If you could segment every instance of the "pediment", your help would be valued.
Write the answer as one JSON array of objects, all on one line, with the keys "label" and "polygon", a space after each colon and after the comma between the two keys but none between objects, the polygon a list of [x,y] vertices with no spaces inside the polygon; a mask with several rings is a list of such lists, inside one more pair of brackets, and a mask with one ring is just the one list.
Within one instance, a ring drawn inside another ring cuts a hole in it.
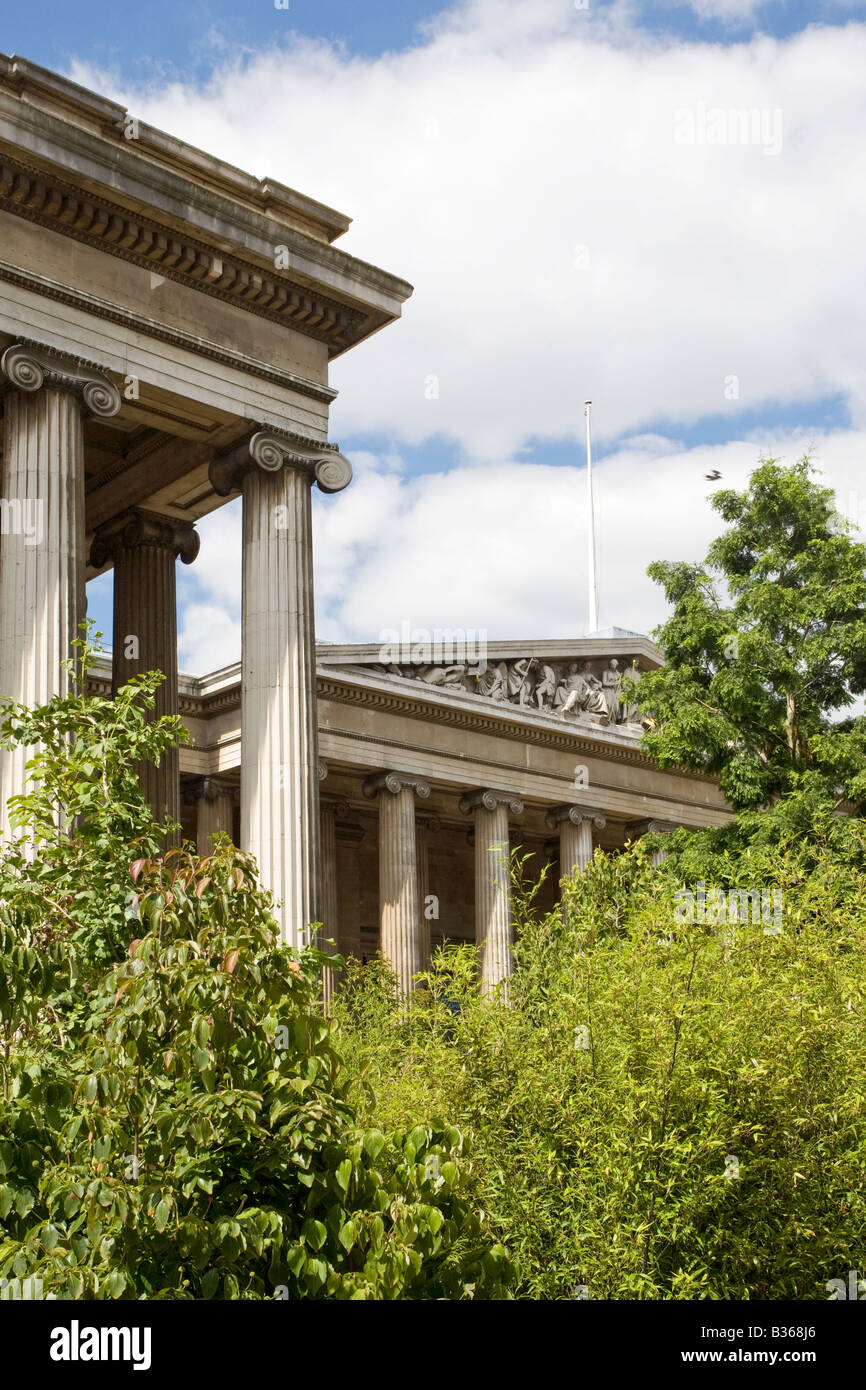
[{"label": "pediment", "polygon": [[317,663],[436,690],[443,695],[474,696],[492,705],[536,715],[547,715],[587,727],[617,728],[624,733],[638,735],[644,731],[636,703],[624,699],[620,684],[625,674],[639,680],[642,673],[661,664],[661,655],[647,637],[617,629],[580,639],[550,639],[490,642],[475,633],[440,630],[425,634],[416,629],[405,633],[385,633],[381,644],[319,644]]}]

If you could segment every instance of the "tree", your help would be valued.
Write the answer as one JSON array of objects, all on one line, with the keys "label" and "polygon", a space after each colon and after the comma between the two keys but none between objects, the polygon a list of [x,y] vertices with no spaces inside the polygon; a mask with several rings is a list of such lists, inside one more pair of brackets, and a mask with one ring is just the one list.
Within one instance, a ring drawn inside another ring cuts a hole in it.
[{"label": "tree", "polygon": [[518,1298],[826,1300],[831,1282],[862,1266],[866,1226],[866,1196],[860,1176],[866,1156],[863,953],[866,949],[866,820],[851,818],[849,827],[860,843],[855,862],[809,847],[742,852],[742,882],[768,891],[769,899],[717,893],[707,873],[707,904],[652,867],[641,842],[612,861],[599,849],[587,869],[564,882],[562,903],[548,914],[516,901],[521,928],[507,1008],[493,1009],[479,993],[474,948],[460,946],[435,954],[426,990],[418,991],[408,1011],[396,1009],[367,967],[353,976],[335,1004],[344,1019],[344,1050],[361,1113],[398,1127],[421,1107],[442,1106],[472,1138],[471,1198],[490,1212],[518,1267]]},{"label": "tree", "polygon": [[638,691],[642,710],[652,721],[642,745],[662,768],[679,766],[717,776],[723,793],[735,808],[757,808],[795,789],[835,802],[846,796],[859,807],[866,799],[866,718],[839,718],[866,689],[866,546],[850,538],[850,526],[836,513],[832,491],[814,482],[808,457],[787,468],[770,459],[756,468],[744,493],[728,490],[715,493],[711,503],[729,527],[710,547],[704,563],[656,562],[647,571],[664,589],[674,613],[653,635],[665,655],[665,666],[642,677]]},{"label": "tree", "polygon": [[159,856],[159,834],[129,766],[142,756],[156,757],[180,736],[176,721],[147,722],[156,677],[133,681],[111,703],[81,693],[91,649],[83,644],[73,692],[31,712],[10,706],[1,729],[6,740],[34,746],[28,792],[16,802],[21,839],[0,861],[0,1278],[41,1279],[44,1293],[63,1298],[495,1298],[506,1296],[512,1269],[481,1211],[465,1197],[470,1165],[464,1135],[444,1122],[416,1119],[396,1134],[358,1125],[346,1095],[335,1025],[322,1014],[319,979],[323,965],[343,963],[310,948],[299,956],[279,940],[270,896],[257,885],[255,863],[224,840],[206,860],[187,846]]}]

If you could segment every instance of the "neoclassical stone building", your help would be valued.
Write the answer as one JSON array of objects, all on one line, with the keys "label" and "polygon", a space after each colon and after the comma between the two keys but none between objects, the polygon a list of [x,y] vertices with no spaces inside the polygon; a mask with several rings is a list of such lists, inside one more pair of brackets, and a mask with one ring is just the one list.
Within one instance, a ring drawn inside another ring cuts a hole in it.
[{"label": "neoclassical stone building", "polygon": [[[281,184],[252,177],[135,120],[134,114],[22,59],[0,56],[0,383],[3,411],[0,535],[0,694],[34,703],[64,689],[63,661],[85,611],[85,580],[114,567],[113,657],[92,674],[94,687],[108,691],[139,670],[164,671],[159,712],[181,712],[192,742],[145,779],[154,811],[173,816],[204,851],[222,829],[257,857],[263,880],[277,896],[283,936],[297,944],[317,920],[345,952],[388,954],[405,989],[439,939],[479,939],[485,979],[496,982],[510,970],[510,913],[503,855],[510,842],[552,866],[547,892],[598,845],[613,853],[648,828],[721,824],[728,810],[713,781],[657,769],[641,752],[639,712],[620,699],[619,676],[649,669],[661,658],[647,638],[617,631],[574,640],[502,642],[469,652],[450,635],[433,651],[315,644],[312,580],[311,487],[335,493],[351,483],[351,466],[328,437],[329,361],[399,318],[409,284],[334,247],[350,219]],[[177,675],[176,563],[195,563],[198,519],[238,495],[243,505],[242,663],[199,679]],[[24,754],[1,754],[0,807],[22,786]]]}]

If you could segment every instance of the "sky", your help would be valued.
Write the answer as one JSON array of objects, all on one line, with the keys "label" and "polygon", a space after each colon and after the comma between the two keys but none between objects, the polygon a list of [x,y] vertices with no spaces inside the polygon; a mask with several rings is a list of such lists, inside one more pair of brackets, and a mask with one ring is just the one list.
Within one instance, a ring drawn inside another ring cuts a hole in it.
[{"label": "sky", "polygon": [[[402,320],[334,362],[331,435],[356,468],[352,487],[335,497],[314,496],[317,632],[326,641],[378,641],[388,627],[485,629],[490,638],[575,637],[587,631],[587,523],[583,401],[592,398],[599,564],[599,624],[649,633],[665,616],[664,596],[645,575],[652,559],[699,560],[721,525],[708,500],[714,487],[743,487],[760,458],[813,456],[845,515],[866,530],[866,392],[861,301],[866,275],[866,3],[732,0],[640,4],[625,0],[462,0],[446,7],[417,0],[290,0],[285,8],[263,0],[129,6],[89,3],[16,5],[0,0],[0,50],[22,54],[124,103],[133,114],[258,175],[277,178],[355,219],[337,245],[412,282]],[[240,505],[232,503],[201,523],[202,549],[194,567],[179,567],[180,668],[199,675],[240,657]],[[89,585],[89,610],[110,633],[110,576]]]}]

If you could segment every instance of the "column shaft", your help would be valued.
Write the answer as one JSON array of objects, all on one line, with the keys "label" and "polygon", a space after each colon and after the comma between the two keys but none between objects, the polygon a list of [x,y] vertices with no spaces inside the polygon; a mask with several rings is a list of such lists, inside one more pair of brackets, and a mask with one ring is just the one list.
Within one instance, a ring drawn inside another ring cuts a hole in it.
[{"label": "column shaft", "polygon": [[384,789],[379,795],[379,863],[381,951],[396,973],[400,993],[407,996],[414,987],[413,977],[425,966],[419,919],[415,823],[415,795],[412,786],[402,786],[395,794]]},{"label": "column shaft", "polygon": [[566,817],[560,823],[560,877],[566,877],[576,870],[583,871],[591,861],[593,852],[592,823],[587,819],[582,819],[578,825]]},{"label": "column shaft", "polygon": [[[334,940],[340,949],[338,917],[336,844],[336,807],[332,804],[322,805],[320,820],[321,825],[322,927],[323,948],[329,951],[335,948],[324,946],[324,939]],[[338,978],[337,972],[327,968],[323,972],[323,996],[327,1004],[335,990]]]},{"label": "column shaft", "polygon": [[491,810],[480,804],[475,809],[475,880],[476,902],[476,941],[480,949],[480,967],[482,990],[491,992],[511,975],[513,968],[511,949],[513,934],[511,915],[510,858],[508,811],[506,804],[500,802]]},{"label": "column shaft", "polygon": [[[112,686],[114,693],[134,675],[159,670],[166,677],[155,693],[154,719],[178,713],[176,585],[176,557],[173,549],[157,544],[134,544],[128,547],[120,546],[115,550],[114,583]],[[156,820],[180,820],[179,752],[177,748],[168,748],[159,766],[146,762],[140,763],[139,774],[142,790]]]},{"label": "column shaft", "polygon": [[275,896],[282,937],[297,947],[305,940],[309,924],[319,919],[319,795],[312,560],[310,475],[288,465],[275,472],[252,468],[243,478],[243,583],[242,744],[245,751],[241,791],[241,834],[243,846],[257,859],[262,882]]},{"label": "column shaft", "polygon": [[425,970],[429,969],[431,958],[431,923],[425,914],[426,902],[430,892],[429,855],[429,828],[424,821],[418,820],[416,827],[416,862],[418,891],[419,953],[421,963],[418,969]]},{"label": "column shaft", "polygon": [[[5,399],[4,441],[0,495],[6,502],[10,522],[0,544],[0,694],[29,705],[42,704],[68,689],[68,676],[60,663],[74,654],[72,646],[85,612],[84,497],[83,442],[81,407],[75,395],[63,389],[44,388],[34,392],[8,389]],[[25,763],[34,751],[19,747],[0,756],[0,834],[8,834],[7,799],[25,789]]]},{"label": "column shaft", "polygon": [[215,789],[206,789],[212,793],[200,795],[197,802],[197,822],[196,829],[197,851],[201,857],[208,857],[213,851],[213,837],[220,833],[232,836],[233,826],[233,799],[230,789],[217,786]]}]

